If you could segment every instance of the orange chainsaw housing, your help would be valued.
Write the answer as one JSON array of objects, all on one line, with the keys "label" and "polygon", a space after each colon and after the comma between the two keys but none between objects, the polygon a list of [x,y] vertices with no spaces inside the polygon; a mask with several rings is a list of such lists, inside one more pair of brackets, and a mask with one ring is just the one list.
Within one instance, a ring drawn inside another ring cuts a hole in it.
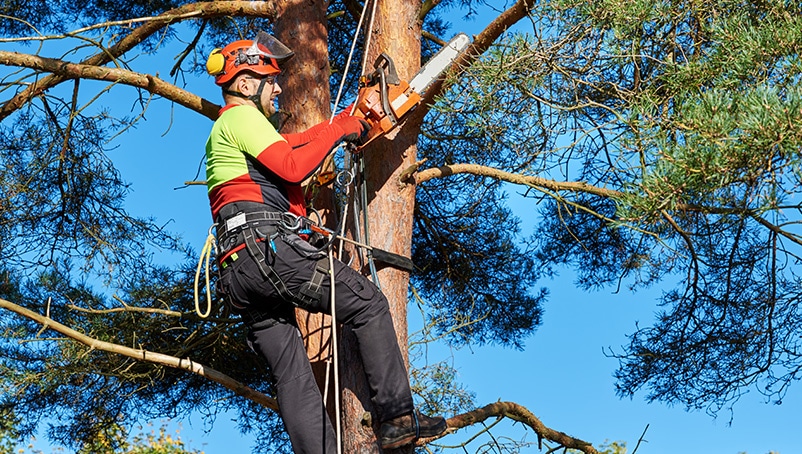
[{"label": "orange chainsaw housing", "polygon": [[371,126],[363,146],[375,138],[390,131],[403,116],[419,104],[421,100],[421,95],[411,90],[409,84],[402,80],[397,84],[387,84],[387,97],[391,112],[386,112],[382,100],[381,87],[377,84],[360,88],[353,115],[363,118]]}]

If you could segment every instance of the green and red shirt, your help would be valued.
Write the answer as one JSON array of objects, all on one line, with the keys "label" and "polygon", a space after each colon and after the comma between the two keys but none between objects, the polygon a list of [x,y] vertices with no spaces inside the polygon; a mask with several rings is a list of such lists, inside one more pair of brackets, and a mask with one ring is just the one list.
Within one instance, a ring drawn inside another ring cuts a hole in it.
[{"label": "green and red shirt", "polygon": [[227,105],[221,109],[220,114],[213,126],[206,144],[206,164],[208,193],[213,219],[217,218],[220,209],[230,202],[247,201],[262,203],[271,211],[283,212],[288,211],[305,217],[306,209],[301,183],[313,173],[345,135],[345,131],[335,123],[323,122],[301,133],[281,135],[256,107],[249,105]]}]

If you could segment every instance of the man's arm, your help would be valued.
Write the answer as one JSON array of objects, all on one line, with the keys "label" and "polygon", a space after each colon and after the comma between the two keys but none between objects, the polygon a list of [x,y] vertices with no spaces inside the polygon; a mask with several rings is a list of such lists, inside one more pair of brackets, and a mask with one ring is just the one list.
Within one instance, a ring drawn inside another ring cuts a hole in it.
[{"label": "man's arm", "polygon": [[332,119],[331,121],[327,120],[313,126],[305,131],[299,133],[281,134],[291,147],[295,148],[306,144],[310,142],[327,126],[332,123],[343,121],[345,118],[349,117],[352,109],[352,105],[350,105]]}]

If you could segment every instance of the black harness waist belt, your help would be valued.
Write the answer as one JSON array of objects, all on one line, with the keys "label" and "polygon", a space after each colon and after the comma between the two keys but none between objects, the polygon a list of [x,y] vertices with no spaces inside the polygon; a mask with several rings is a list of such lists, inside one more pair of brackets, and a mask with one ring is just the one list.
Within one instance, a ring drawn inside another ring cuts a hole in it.
[{"label": "black harness waist belt", "polygon": [[253,230],[259,238],[266,238],[275,234],[278,230],[278,224],[284,220],[285,213],[263,211],[258,212],[244,213],[237,214],[219,222],[216,226],[218,247],[224,253],[238,245],[243,244],[245,240],[242,234],[246,230]]}]

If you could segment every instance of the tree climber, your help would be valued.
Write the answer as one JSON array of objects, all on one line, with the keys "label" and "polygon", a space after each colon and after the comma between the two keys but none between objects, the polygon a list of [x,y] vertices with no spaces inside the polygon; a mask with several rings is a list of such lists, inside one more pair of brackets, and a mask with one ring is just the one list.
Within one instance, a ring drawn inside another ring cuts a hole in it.
[{"label": "tree climber", "polygon": [[[227,302],[249,327],[248,346],[267,360],[276,388],[280,412],[295,453],[333,454],[337,452],[334,429],[328,417],[294,318],[295,306],[309,311],[331,313],[327,254],[312,246],[297,232],[298,221],[307,215],[301,183],[319,167],[327,155],[342,141],[358,142],[367,132],[368,124],[346,112],[297,134],[279,134],[269,119],[276,111],[274,102],[281,89],[275,80],[284,62],[294,53],[268,33],[260,32],[255,40],[236,41],[211,53],[206,68],[221,88],[225,103],[206,143],[208,193],[219,246],[220,288]],[[406,369],[397,341],[386,298],[372,282],[340,261],[334,259],[336,321],[350,326],[357,338],[377,420],[381,422],[379,438],[382,448],[394,448],[414,442],[418,437],[437,436],[447,428],[443,417],[428,417],[415,410]]]}]

